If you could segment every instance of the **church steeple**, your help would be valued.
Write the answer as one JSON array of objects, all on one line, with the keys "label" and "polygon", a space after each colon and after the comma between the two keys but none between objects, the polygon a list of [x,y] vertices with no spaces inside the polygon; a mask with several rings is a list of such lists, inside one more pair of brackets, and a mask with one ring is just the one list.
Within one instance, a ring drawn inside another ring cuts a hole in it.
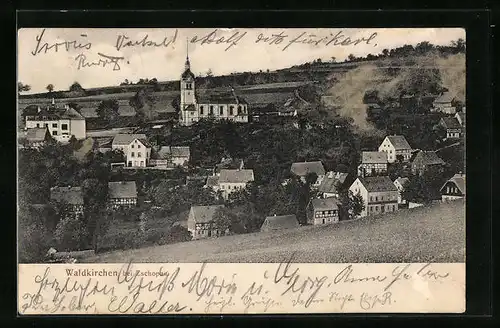
[{"label": "church steeple", "polygon": [[190,70],[189,52],[188,46],[189,44],[187,38],[186,41],[186,57],[185,66],[185,70]]}]

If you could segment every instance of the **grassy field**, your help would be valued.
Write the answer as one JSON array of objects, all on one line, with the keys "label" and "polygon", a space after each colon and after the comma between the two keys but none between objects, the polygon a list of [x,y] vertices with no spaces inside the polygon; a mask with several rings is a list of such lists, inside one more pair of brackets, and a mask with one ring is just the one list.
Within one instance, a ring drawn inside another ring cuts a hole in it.
[{"label": "grassy field", "polygon": [[328,226],[308,226],[295,229],[276,232],[228,236],[215,239],[202,240],[124,251],[104,253],[85,261],[107,263],[132,261],[137,262],[240,262],[277,262],[287,259],[295,252],[294,260],[298,262],[335,263],[364,262],[368,263],[393,262],[465,262],[465,206],[463,200],[406,210],[382,216],[359,219]]}]

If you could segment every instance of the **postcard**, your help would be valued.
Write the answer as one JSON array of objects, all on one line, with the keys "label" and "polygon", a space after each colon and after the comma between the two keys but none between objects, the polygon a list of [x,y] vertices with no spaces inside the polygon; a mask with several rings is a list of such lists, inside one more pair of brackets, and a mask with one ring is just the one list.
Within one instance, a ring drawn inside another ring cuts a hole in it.
[{"label": "postcard", "polygon": [[18,30],[17,176],[18,180],[18,315],[107,314],[111,315],[196,314],[371,313],[463,313],[465,309],[465,230],[466,46],[465,29],[456,28],[225,28],[22,28]]}]

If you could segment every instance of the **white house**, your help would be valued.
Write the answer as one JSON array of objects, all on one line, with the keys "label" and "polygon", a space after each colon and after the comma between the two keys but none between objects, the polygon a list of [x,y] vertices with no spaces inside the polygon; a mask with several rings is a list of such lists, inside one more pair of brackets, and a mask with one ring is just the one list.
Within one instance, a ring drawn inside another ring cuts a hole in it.
[{"label": "white house", "polygon": [[206,206],[191,206],[190,211],[188,216],[187,225],[188,231],[191,232],[192,238],[194,240],[213,237],[217,237],[224,234],[226,231],[221,231],[215,226],[214,221],[214,215],[217,210],[224,208],[224,205],[210,205]]},{"label": "white house", "polygon": [[440,189],[442,197],[442,201],[446,201],[458,199],[465,198],[466,193],[465,186],[465,174],[456,174],[444,184]]},{"label": "white house", "polygon": [[86,138],[86,122],[84,117],[74,109],[66,105],[62,108],[56,107],[54,101],[52,101],[52,105],[43,108],[39,107],[28,110],[27,108],[23,114],[25,121],[25,129],[42,128],[47,128],[52,138],[62,143],[70,142],[69,141],[73,135],[77,140],[82,140]]},{"label": "white house", "polygon": [[376,176],[372,177],[358,177],[348,189],[355,195],[359,193],[362,197],[365,208],[361,211],[360,216],[374,215],[389,212],[398,211],[398,190],[388,176]]},{"label": "white house", "polygon": [[180,83],[180,111],[179,124],[187,126],[192,124],[203,118],[227,119],[235,122],[248,123],[248,104],[242,97],[238,96],[233,88],[221,93],[197,94],[195,84],[195,76],[191,71],[189,58],[187,55],[184,71],[181,76]]},{"label": "white house", "polygon": [[387,152],[387,157],[388,163],[394,163],[400,157],[403,161],[407,162],[410,160],[412,149],[407,141],[404,136],[400,135],[392,135],[384,137],[385,138],[379,147],[379,152]]},{"label": "white house", "polygon": [[247,184],[254,181],[254,173],[252,169],[221,169],[218,176],[217,175],[208,177],[207,180],[206,186],[211,188],[216,192],[220,190],[224,199],[228,199],[229,195],[234,192],[246,188]]},{"label": "white house", "polygon": [[112,144],[112,150],[122,150],[125,156],[126,164],[127,167],[144,167],[148,166],[151,153],[151,146],[147,140],[146,135],[142,134],[117,134],[114,138]]}]

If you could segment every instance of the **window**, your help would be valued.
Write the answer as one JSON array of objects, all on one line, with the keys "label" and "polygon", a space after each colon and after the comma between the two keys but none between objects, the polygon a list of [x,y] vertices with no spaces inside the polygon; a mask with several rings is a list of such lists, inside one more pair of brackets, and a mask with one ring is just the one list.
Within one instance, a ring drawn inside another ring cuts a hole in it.
[{"label": "window", "polygon": [[141,145],[139,143],[137,148],[141,148]]},{"label": "window", "polygon": [[[144,166],[144,161],[141,161],[140,164],[142,166]],[[139,155],[139,157],[140,157],[140,156]]]},{"label": "window", "polygon": [[55,137],[57,135],[57,131],[54,130],[52,133]]},{"label": "window", "polygon": [[53,123],[52,126],[53,128],[57,128],[57,123]]},{"label": "window", "polygon": [[238,107],[238,114],[241,114],[241,108],[243,107],[239,106]]},{"label": "window", "polygon": [[36,127],[39,128],[40,126],[39,122],[38,124],[37,122]]},{"label": "window", "polygon": [[141,152],[137,152],[137,157],[141,158],[139,157],[141,157]]},{"label": "window", "polygon": [[219,115],[223,115],[223,106],[219,106]]},{"label": "window", "polygon": [[68,130],[68,124],[61,124],[61,129],[64,130]]},{"label": "window", "polygon": [[228,114],[233,115],[234,115],[234,106],[230,106],[230,113]]},{"label": "window", "polygon": [[203,115],[204,113],[204,106],[200,106],[200,114]]},{"label": "window", "polygon": [[213,115],[213,105],[210,105],[210,108],[209,115]]},{"label": "window", "polygon": [[133,145],[132,143],[131,148],[135,148],[134,143]]},{"label": "window", "polygon": [[135,157],[135,153],[133,152],[131,152],[131,157]]},{"label": "window", "polygon": [[375,196],[375,201],[378,201],[378,196]]},{"label": "window", "polygon": [[45,123],[45,127],[48,127],[48,123]]}]

